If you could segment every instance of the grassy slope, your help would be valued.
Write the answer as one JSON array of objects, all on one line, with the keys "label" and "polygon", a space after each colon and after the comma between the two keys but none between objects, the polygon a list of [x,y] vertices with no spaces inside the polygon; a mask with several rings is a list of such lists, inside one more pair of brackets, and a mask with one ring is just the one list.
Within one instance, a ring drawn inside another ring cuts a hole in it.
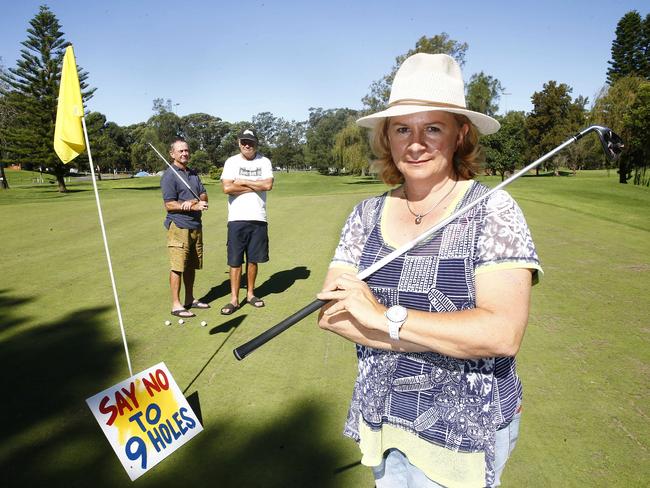
[{"label": "grassy slope", "polygon": [[[231,350],[310,302],[321,283],[344,217],[359,199],[383,191],[384,186],[367,180],[278,173],[275,188],[269,195],[271,263],[260,267],[259,290],[269,306],[258,311],[246,306],[230,318],[217,314],[228,293],[225,257],[225,199],[216,183],[207,183],[212,205],[205,217],[206,267],[197,276],[197,292],[206,294],[214,308],[183,326],[164,327],[163,321],[170,318],[162,209],[156,177],[100,183],[104,215],[134,371],[165,361],[185,395],[199,399],[205,431],[138,481],[143,486],[173,486],[182,478],[190,486],[371,486],[369,471],[354,464],[360,459],[356,445],[340,436],[355,371],[353,348],[342,340],[319,331],[310,317],[241,362],[234,360]],[[615,174],[585,173],[576,178],[522,178],[509,188],[526,212],[546,273],[534,292],[530,326],[518,361],[526,396],[522,438],[504,477],[505,486],[637,486],[649,475],[648,380],[648,244],[650,191],[616,184]],[[90,183],[72,182],[70,195],[58,195],[52,185],[32,185],[26,184],[0,194],[0,217],[6,250],[0,265],[3,282],[0,288],[0,353],[5,391],[16,392],[5,401],[13,417],[0,448],[0,465],[5,466],[10,485],[49,478],[54,486],[86,485],[90,476],[98,486],[131,485],[85,405],[84,399],[128,376]],[[197,324],[203,318],[210,323],[205,329]]]}]

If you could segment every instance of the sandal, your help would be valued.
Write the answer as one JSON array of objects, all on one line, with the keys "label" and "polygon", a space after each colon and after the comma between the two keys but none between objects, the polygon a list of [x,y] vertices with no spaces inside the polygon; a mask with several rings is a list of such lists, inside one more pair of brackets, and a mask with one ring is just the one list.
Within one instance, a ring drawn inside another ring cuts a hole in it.
[{"label": "sandal", "polygon": [[171,315],[182,318],[188,318],[195,317],[195,314],[185,309],[180,309],[178,310],[173,310],[171,311]]},{"label": "sandal", "polygon": [[254,296],[247,300],[248,303],[256,308],[261,308],[265,306],[265,304],[263,300],[255,296]]},{"label": "sandal", "polygon": [[234,313],[239,307],[229,302],[221,308],[221,314],[224,315],[230,315]]},{"label": "sandal", "polygon": [[198,300],[194,300],[191,304],[185,305],[185,309],[195,308],[200,309],[207,309],[211,308],[209,304],[201,302]]}]

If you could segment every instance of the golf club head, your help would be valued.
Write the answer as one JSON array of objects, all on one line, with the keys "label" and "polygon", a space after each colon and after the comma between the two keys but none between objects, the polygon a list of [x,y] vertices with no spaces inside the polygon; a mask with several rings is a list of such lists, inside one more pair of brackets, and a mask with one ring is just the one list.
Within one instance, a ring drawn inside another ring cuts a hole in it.
[{"label": "golf club head", "polygon": [[620,136],[619,136],[610,129],[606,127],[598,126],[593,126],[594,131],[597,133],[606,156],[609,161],[615,161],[620,155],[625,146],[623,141]]}]

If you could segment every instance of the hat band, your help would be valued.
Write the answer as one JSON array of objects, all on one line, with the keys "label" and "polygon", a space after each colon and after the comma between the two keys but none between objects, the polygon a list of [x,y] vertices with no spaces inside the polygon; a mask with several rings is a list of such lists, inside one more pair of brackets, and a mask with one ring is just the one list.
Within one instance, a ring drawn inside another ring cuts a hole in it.
[{"label": "hat band", "polygon": [[466,110],[465,106],[439,102],[434,102],[425,100],[417,99],[400,99],[395,101],[388,104],[388,107],[391,107],[399,105],[415,105],[448,108],[461,109]]}]

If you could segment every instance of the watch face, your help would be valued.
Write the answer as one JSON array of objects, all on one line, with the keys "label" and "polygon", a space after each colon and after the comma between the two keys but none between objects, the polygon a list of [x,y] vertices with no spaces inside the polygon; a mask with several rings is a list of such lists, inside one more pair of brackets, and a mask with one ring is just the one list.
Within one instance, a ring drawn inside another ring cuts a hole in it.
[{"label": "watch face", "polygon": [[389,308],[386,313],[386,317],[393,322],[399,322],[404,321],[407,317],[407,309],[400,305],[396,305]]}]

